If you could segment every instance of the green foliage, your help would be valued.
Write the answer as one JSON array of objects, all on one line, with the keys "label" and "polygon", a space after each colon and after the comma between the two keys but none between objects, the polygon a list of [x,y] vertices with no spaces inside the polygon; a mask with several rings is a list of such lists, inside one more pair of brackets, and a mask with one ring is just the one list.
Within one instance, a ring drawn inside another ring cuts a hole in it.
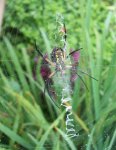
[{"label": "green foliage", "polygon": [[[59,150],[63,149],[67,150],[69,149],[76,150],[74,149],[91,150],[114,150],[115,148],[116,131],[115,127],[116,121],[116,105],[115,101],[116,97],[116,76],[115,78],[116,70],[116,51],[115,53],[116,46],[115,37],[116,23],[114,11],[115,9],[115,5],[114,1],[93,0],[67,1],[68,0],[61,1],[43,0],[39,1],[35,0],[22,0],[24,1],[17,0],[13,0],[10,2],[7,1],[3,26],[3,30],[0,45],[0,115],[0,149],[33,149],[38,150],[55,149]],[[33,77],[34,63],[34,57],[37,55],[34,52],[34,40],[36,39],[39,46],[43,53],[48,52],[49,54],[56,43],[54,36],[56,33],[56,25],[55,18],[57,13],[61,13],[65,19],[65,23],[68,31],[68,48],[72,48],[76,49],[80,47],[84,47],[81,52],[80,65],[81,70],[89,70],[91,75],[98,79],[98,82],[90,79],[86,76],[84,78],[89,90],[88,92],[82,85],[80,80],[77,80],[74,90],[73,99],[73,106],[75,122],[79,136],[75,140],[65,139],[65,121],[64,112],[56,108],[47,94],[45,99],[42,94],[44,88],[44,84],[40,75],[39,70],[41,62],[39,57],[37,69],[37,81],[35,81]]]}]

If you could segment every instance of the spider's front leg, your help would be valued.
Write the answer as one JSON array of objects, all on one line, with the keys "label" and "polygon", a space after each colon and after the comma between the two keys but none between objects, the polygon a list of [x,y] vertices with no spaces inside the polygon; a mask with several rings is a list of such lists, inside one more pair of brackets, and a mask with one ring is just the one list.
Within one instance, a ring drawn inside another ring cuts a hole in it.
[{"label": "spider's front leg", "polygon": [[56,72],[55,71],[51,73],[48,77],[48,78],[52,78]]},{"label": "spider's front leg", "polygon": [[55,64],[46,57],[44,57],[44,56],[38,48],[35,40],[35,48],[38,54],[46,61],[52,66],[55,67]]},{"label": "spider's front leg", "polygon": [[54,63],[47,58],[43,58],[52,66],[55,67],[55,63]]},{"label": "spider's front leg", "polygon": [[77,52],[79,51],[84,48],[79,48],[79,49],[72,51],[66,56],[66,58],[70,58],[68,57],[71,56],[75,53],[76,55],[76,52],[78,56],[81,55]]}]

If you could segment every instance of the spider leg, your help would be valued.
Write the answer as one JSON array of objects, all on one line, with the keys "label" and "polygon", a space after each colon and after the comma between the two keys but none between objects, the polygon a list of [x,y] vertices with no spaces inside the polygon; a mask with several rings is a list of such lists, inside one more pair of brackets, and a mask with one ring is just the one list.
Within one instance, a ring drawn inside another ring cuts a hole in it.
[{"label": "spider leg", "polygon": [[70,57],[68,56],[71,55],[77,51],[81,50],[82,49],[84,48],[80,48],[78,49],[73,51],[69,53],[67,57],[66,58]]},{"label": "spider leg", "polygon": [[[77,72],[75,72],[76,70],[74,68],[74,71],[77,76],[78,76],[83,83],[87,90],[89,91],[89,90],[82,77],[81,78],[81,74],[80,76]],[[70,65],[66,66],[68,69],[72,69],[72,67],[73,66]]]},{"label": "spider leg", "polygon": [[43,54],[41,52],[38,48],[36,43],[36,39],[35,42],[35,49],[42,58],[44,58]]},{"label": "spider leg", "polygon": [[91,78],[97,81],[98,81],[98,80],[87,73],[82,71],[79,69],[78,69],[80,72],[84,74],[89,76]]},{"label": "spider leg", "polygon": [[53,76],[55,76],[53,75],[57,72],[53,72],[47,77],[50,78]]},{"label": "spider leg", "polygon": [[[87,73],[80,70],[77,70],[84,74],[89,76],[91,78],[97,81],[99,81]],[[89,90],[84,81],[82,77],[80,77],[82,76],[76,73],[81,80],[85,86],[87,90]],[[71,69],[73,67],[71,65],[67,65],[66,68]],[[74,68],[74,70],[75,70],[75,69]]]},{"label": "spider leg", "polygon": [[68,54],[70,55],[76,52],[77,51],[81,50],[82,49],[84,48],[80,48],[78,49],[73,51]]},{"label": "spider leg", "polygon": [[52,66],[55,67],[55,64],[47,58],[43,58]]},{"label": "spider leg", "polygon": [[78,74],[77,73],[78,76],[81,80],[88,91],[89,91],[89,90],[82,77]]},{"label": "spider leg", "polygon": [[[95,78],[90,75],[86,72],[82,71],[79,69],[77,70],[80,71],[82,73],[95,80],[97,81],[99,80]],[[71,69],[72,67],[72,65],[66,65],[66,68]]]},{"label": "spider leg", "polygon": [[50,65],[55,66],[55,64],[47,58],[46,59],[38,48],[35,40],[35,46],[36,50],[41,57],[47,61]]}]

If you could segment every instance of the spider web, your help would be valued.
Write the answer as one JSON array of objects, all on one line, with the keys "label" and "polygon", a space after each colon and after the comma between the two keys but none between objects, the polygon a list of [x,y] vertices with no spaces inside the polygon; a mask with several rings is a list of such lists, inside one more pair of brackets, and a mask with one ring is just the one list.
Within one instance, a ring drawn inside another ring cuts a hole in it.
[{"label": "spider web", "polygon": [[[11,87],[12,85],[16,87],[13,88],[16,88],[18,91],[20,87],[19,86],[17,83],[18,79],[17,74],[15,71],[15,68],[12,69],[14,69],[13,73],[9,73],[7,66],[6,68],[7,64],[11,64],[10,68],[11,66],[11,68],[15,65],[13,65],[15,62],[15,60],[11,60],[11,59],[7,53],[8,52],[3,52],[8,50],[5,46],[4,44],[3,49],[4,51],[1,50],[0,52],[0,56],[2,54],[3,57],[4,55],[4,59],[2,56],[0,59],[0,67],[1,67],[4,74],[8,79],[9,77],[9,79],[11,83]],[[15,46],[17,45],[15,45],[17,42],[18,32],[12,33],[14,32],[11,28],[9,31],[12,35],[13,34],[12,38],[14,38],[9,40],[13,40],[14,45],[13,46],[15,50]],[[83,50],[81,54],[81,58],[82,60],[86,58],[88,54],[87,53],[87,52]],[[8,96],[6,93],[2,93],[2,87],[0,88],[1,90],[1,95],[5,98],[9,97]],[[56,46],[58,46],[58,44],[57,39],[61,39],[58,37],[57,38],[57,33],[55,34]],[[86,65],[84,66],[82,66],[82,70],[90,71],[89,70],[89,68],[88,70]],[[4,32],[2,36],[6,36],[8,34],[7,31],[5,32]],[[12,8],[10,15],[13,16],[11,15],[15,13],[13,9]],[[98,68],[101,66],[96,64],[95,67]],[[112,66],[109,66],[113,68],[115,67],[115,64],[112,64]],[[2,76],[1,78],[0,76],[0,83],[3,79]],[[82,146],[81,148],[83,149],[87,146],[85,144],[85,147]],[[46,144],[46,147],[49,146],[51,147],[52,146],[48,144],[47,146]],[[93,122],[88,122],[88,124],[90,124]],[[99,142],[103,140],[101,139],[99,139]],[[60,30],[57,27],[56,25],[56,29]],[[14,24],[14,27],[16,27],[16,24]],[[77,125],[77,129],[79,126],[80,125]],[[68,47],[69,49],[69,45],[68,43]],[[106,136],[108,136],[107,134],[106,132]],[[24,43],[24,41],[21,42]],[[20,53],[20,52],[21,51],[17,52]],[[7,55],[7,60],[6,58]],[[12,3],[11,1],[10,3]],[[7,11],[6,9],[5,11]],[[19,59],[21,59],[20,57]],[[4,21],[5,23],[5,20]],[[62,46],[62,43],[61,44]]]}]

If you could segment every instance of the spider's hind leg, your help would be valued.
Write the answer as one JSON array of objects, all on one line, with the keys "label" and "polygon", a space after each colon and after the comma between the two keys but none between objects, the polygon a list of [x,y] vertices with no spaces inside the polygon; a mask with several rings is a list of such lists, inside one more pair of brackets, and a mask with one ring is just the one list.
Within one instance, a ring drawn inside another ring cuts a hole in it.
[{"label": "spider's hind leg", "polygon": [[99,80],[95,78],[90,75],[86,72],[82,71],[79,69],[77,70],[80,71],[82,73],[95,80],[97,81]]},{"label": "spider's hind leg", "polygon": [[87,90],[89,91],[89,90],[86,84],[81,76],[82,75],[77,74],[80,79],[83,83]]}]

